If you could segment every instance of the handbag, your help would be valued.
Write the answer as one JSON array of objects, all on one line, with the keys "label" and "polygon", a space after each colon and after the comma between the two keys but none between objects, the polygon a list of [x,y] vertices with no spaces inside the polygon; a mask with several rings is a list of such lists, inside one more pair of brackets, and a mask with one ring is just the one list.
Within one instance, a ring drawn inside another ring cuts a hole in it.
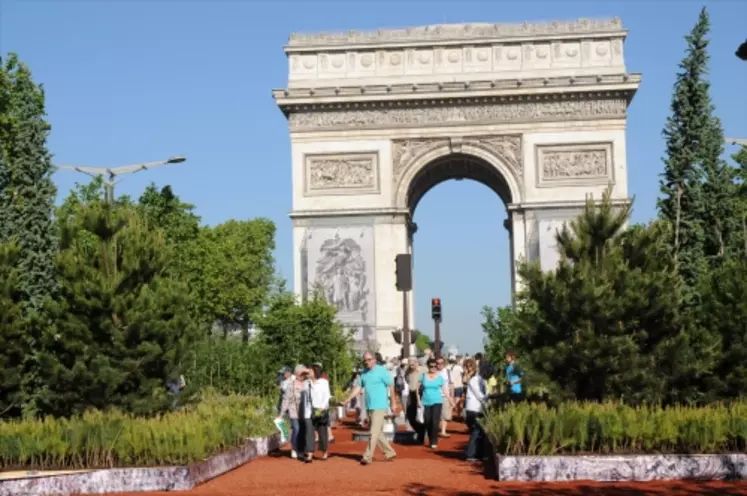
[{"label": "handbag", "polygon": [[418,406],[416,414],[416,422],[422,424],[424,424],[424,408],[421,404],[421,406]]}]

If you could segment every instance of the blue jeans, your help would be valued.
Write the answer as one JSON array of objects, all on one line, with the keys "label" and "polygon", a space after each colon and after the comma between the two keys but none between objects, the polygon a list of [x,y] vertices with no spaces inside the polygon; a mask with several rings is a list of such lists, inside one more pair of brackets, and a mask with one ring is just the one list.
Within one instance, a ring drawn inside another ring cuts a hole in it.
[{"label": "blue jeans", "polygon": [[289,419],[291,424],[291,431],[290,435],[291,447],[294,452],[299,453],[301,445],[300,432],[300,423],[298,419]]},{"label": "blue jeans", "polygon": [[465,420],[470,434],[469,441],[466,450],[466,459],[482,459],[484,454],[484,432],[478,420],[483,414],[471,411],[466,411],[466,416]]}]

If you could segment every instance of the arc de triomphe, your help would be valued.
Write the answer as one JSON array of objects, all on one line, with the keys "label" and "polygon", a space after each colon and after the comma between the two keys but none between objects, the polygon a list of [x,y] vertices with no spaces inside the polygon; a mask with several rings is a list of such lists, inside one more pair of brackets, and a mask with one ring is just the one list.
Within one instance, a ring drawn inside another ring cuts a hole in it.
[{"label": "arc de triomphe", "polygon": [[[285,48],[289,61],[288,89],[273,90],[273,96],[289,121],[293,171],[294,289],[304,297],[317,288],[339,309],[339,320],[355,330],[359,347],[377,347],[386,357],[400,354],[391,332],[402,327],[403,300],[395,288],[395,254],[412,251],[414,208],[431,187],[450,178],[474,179],[493,189],[505,203],[512,262],[524,258],[538,261],[548,270],[558,262],[553,239],[556,229],[579,213],[589,193],[598,199],[611,183],[615,201],[628,202],[625,131],[627,108],[640,83],[640,75],[627,73],[622,49],[626,33],[619,19],[527,24],[464,24],[331,34],[293,34]],[[415,326],[411,300],[410,323]]]}]

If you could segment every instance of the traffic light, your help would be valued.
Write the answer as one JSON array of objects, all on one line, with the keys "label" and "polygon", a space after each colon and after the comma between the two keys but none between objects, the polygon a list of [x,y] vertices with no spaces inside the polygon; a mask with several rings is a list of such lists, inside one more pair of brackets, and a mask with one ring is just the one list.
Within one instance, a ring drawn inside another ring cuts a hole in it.
[{"label": "traffic light", "polygon": [[431,307],[432,311],[432,316],[433,320],[438,321],[440,322],[442,317],[441,301],[440,298],[433,298]]},{"label": "traffic light", "polygon": [[396,287],[397,291],[410,291],[412,288],[411,254],[398,254],[395,259]]}]

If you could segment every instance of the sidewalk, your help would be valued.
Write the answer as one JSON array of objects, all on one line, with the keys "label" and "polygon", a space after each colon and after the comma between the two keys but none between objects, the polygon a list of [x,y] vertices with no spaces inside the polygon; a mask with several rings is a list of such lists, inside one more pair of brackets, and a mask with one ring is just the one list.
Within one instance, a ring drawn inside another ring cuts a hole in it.
[{"label": "sidewalk", "polygon": [[[394,445],[398,455],[394,462],[386,462],[378,451],[375,463],[362,467],[358,461],[366,445],[352,441],[353,426],[347,425],[335,428],[336,442],[331,445],[330,459],[307,464],[291,459],[287,450],[254,461],[192,490],[178,493],[187,495],[218,496],[274,495],[281,496],[377,495],[381,496],[410,495],[436,496],[525,495],[558,496],[582,495],[587,496],[610,496],[747,495],[747,482],[732,483],[682,482],[669,483],[603,484],[590,482],[553,484],[503,483],[484,478],[482,464],[467,463],[461,459],[467,439],[464,424],[453,423],[451,438],[441,441],[436,451],[420,446]],[[174,492],[164,493],[138,493],[138,496],[174,496]]]}]

